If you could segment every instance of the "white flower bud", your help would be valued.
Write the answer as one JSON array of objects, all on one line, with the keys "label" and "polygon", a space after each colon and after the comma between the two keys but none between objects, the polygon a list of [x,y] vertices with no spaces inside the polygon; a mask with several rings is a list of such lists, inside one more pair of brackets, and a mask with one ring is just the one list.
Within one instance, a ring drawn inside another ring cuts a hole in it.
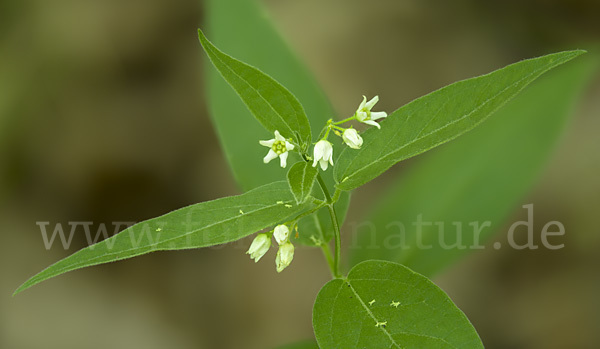
[{"label": "white flower bud", "polygon": [[264,256],[269,249],[271,245],[271,240],[267,234],[263,233],[264,234],[258,234],[253,241],[249,249],[246,253],[253,259],[257,262]]},{"label": "white flower bud", "polygon": [[354,149],[360,149],[363,143],[363,139],[362,138],[355,129],[351,128],[345,129],[342,135],[342,138],[346,144],[350,147]]},{"label": "white flower bud", "polygon": [[277,253],[276,260],[276,269],[278,273],[284,270],[288,266],[290,265],[293,259],[294,252],[294,248],[293,244],[288,241],[282,245],[280,245]]},{"label": "white flower bud", "polygon": [[321,140],[317,142],[314,148],[313,167],[317,167],[316,166],[318,162],[324,172],[327,168],[329,162],[333,167],[333,148],[331,143],[326,140]]},{"label": "white flower bud", "polygon": [[285,225],[277,225],[274,230],[274,234],[275,239],[279,245],[281,245],[287,241],[288,241],[289,233],[289,228]]}]

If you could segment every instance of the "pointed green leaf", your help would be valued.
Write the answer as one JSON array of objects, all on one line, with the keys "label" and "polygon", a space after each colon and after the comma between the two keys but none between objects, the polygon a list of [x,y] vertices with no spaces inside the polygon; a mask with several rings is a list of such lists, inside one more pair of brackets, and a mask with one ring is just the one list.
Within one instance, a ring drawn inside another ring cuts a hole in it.
[{"label": "pointed green leaf", "polygon": [[[328,100],[310,73],[300,62],[275,28],[266,11],[257,0],[205,0],[207,34],[215,45],[225,52],[257,68],[276,79],[294,94],[302,102],[311,125],[312,134],[318,134],[334,112]],[[268,132],[260,125],[234,91],[213,67],[208,64],[206,66],[208,105],[211,117],[230,167],[237,182],[243,190],[249,190],[274,181],[285,179],[287,169],[282,169],[276,161],[263,165],[261,160],[267,153],[268,149],[259,145],[257,141],[273,138],[273,134]],[[299,221],[299,243],[312,245],[311,234],[323,241],[329,241],[334,234],[328,211],[324,209]],[[344,192],[335,206],[340,218],[344,217],[349,203],[349,194]],[[333,171],[329,170],[320,174],[330,189],[334,186]],[[291,163],[301,160],[297,154],[291,153],[287,162]],[[314,191],[316,197],[324,198],[320,190],[316,185]],[[334,145],[342,145],[341,139],[333,139]]]},{"label": "pointed green leaf", "polygon": [[309,196],[312,190],[318,171],[314,166],[313,168],[309,162],[302,161],[293,165],[290,169],[287,175],[288,183],[293,194],[297,204],[303,203]]},{"label": "pointed green leaf", "polygon": [[457,82],[413,101],[392,113],[381,125],[381,130],[372,128],[363,133],[363,144],[361,150],[345,149],[338,159],[334,173],[337,183],[337,187],[343,190],[350,190],[360,186],[373,179],[398,162],[421,153],[457,137],[475,127],[523,89],[527,85],[545,72],[585,52],[580,50],[557,53],[522,61],[482,76]]},{"label": "pointed green leaf", "polygon": [[457,308],[446,294],[428,279],[399,264],[383,261],[371,261],[358,264],[350,272],[346,279],[336,279],[329,282],[322,288],[316,299],[313,310],[313,327],[318,344],[322,349],[339,348],[484,348],[477,333],[465,315]]},{"label": "pointed green leaf", "polygon": [[280,181],[257,188],[244,194],[192,205],[134,225],[112,237],[83,249],[49,267],[28,280],[16,290],[15,294],[49,278],[80,268],[116,261],[156,251],[198,248],[216,245],[234,241],[281,222],[313,207],[311,203],[297,206],[286,182]]},{"label": "pointed green leaf", "polygon": [[277,130],[287,139],[293,139],[302,149],[306,150],[311,140],[311,134],[310,125],[302,106],[293,94],[272,78],[258,69],[240,61],[224,53],[215,47],[204,35],[202,31],[198,30],[200,42],[214,66],[237,93],[257,120],[268,130],[272,132]]},{"label": "pointed green leaf", "polygon": [[[205,4],[206,18],[206,32],[216,46],[225,52],[257,68],[276,79],[302,101],[312,128],[312,134],[318,134],[325,123],[334,113],[327,99],[311,75],[299,61],[275,29],[266,12],[258,0],[206,0]],[[235,178],[237,182],[243,190],[249,190],[273,181],[285,179],[286,170],[281,168],[275,163],[258,166],[262,159],[267,154],[267,149],[258,145],[257,140],[273,138],[273,133],[265,130],[257,121],[234,91],[214,68],[208,63],[205,70],[207,84],[206,88],[210,115]]]},{"label": "pointed green leaf", "polygon": [[[352,264],[375,258],[399,262],[425,275],[432,275],[470,251],[481,248],[492,234],[505,227],[505,220],[523,204],[521,200],[534,183],[561,134],[574,102],[600,62],[597,56],[588,56],[558,68],[535,82],[485,123],[465,136],[426,155],[414,164],[388,189],[366,217],[366,221],[372,223],[371,231],[357,230],[357,241],[351,250]],[[418,233],[416,225],[419,216],[425,222]]]}]

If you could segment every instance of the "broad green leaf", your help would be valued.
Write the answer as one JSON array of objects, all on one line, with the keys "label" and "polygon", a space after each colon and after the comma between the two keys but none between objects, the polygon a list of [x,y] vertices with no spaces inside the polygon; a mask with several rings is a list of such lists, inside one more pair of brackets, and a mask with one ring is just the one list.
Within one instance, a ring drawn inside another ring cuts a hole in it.
[{"label": "broad green leaf", "polygon": [[290,169],[287,175],[288,183],[293,194],[297,204],[301,204],[308,198],[311,193],[318,171],[314,166],[313,168],[309,162],[301,161],[293,165]]},{"label": "broad green leaf", "polygon": [[465,315],[457,308],[446,294],[428,279],[399,264],[383,261],[372,261],[361,262],[353,268],[346,279],[335,279],[327,283],[318,294],[313,309],[313,327],[318,344],[322,349],[339,348],[484,348],[477,333]]},{"label": "broad green leaf", "polygon": [[[298,60],[273,26],[264,10],[256,0],[206,0],[206,28],[211,41],[223,51],[259,69],[273,77],[293,93],[302,102],[312,128],[312,134],[318,135],[324,124],[335,114],[326,97],[311,75]],[[262,159],[269,149],[258,145],[258,140],[273,138],[273,134],[266,131],[253,117],[241,100],[215,69],[207,65],[206,73],[207,79],[208,106],[211,118],[236,181],[243,190],[249,190],[270,182],[285,179],[286,171],[274,161],[266,165],[262,164]],[[333,235],[330,217],[326,209],[300,220],[299,243],[312,244],[311,235],[328,242]],[[340,218],[344,216],[349,202],[348,193],[343,193],[336,207]],[[331,189],[335,183],[332,176],[333,171],[325,171],[320,174]],[[293,163],[301,160],[297,154],[291,153],[287,163]],[[322,198],[321,190],[315,186],[314,192],[316,196]],[[342,145],[341,140],[335,139],[336,145]]]},{"label": "broad green leaf", "polygon": [[[520,201],[533,184],[561,134],[573,103],[599,61],[597,56],[587,56],[551,72],[534,83],[482,125],[463,137],[427,154],[406,171],[372,208],[365,221],[370,223],[357,231],[357,241],[350,250],[353,263],[375,258],[399,262],[425,275],[432,275],[470,251],[481,247],[492,234],[505,226],[506,219],[524,203]],[[419,233],[416,225],[419,218],[428,225],[423,225]],[[418,241],[431,248],[419,248]]]},{"label": "broad green leaf", "polygon": [[162,216],[138,223],[107,239],[83,249],[49,267],[28,280],[16,290],[15,294],[49,278],[80,268],[124,259],[160,250],[174,250],[206,247],[234,241],[293,217],[312,207],[311,203],[296,205],[287,183],[280,181],[263,186],[241,195],[223,198],[182,208]]},{"label": "broad green leaf", "polygon": [[381,130],[374,128],[367,130],[362,136],[364,141],[361,150],[345,149],[340,156],[336,165],[334,175],[337,182],[337,187],[343,190],[351,190],[364,184],[376,177],[398,162],[421,153],[457,137],[475,127],[517,94],[527,85],[545,72],[585,52],[581,50],[556,53],[519,62],[485,75],[454,83],[411,102],[392,113],[381,123]]},{"label": "broad green leaf", "polygon": [[278,130],[286,139],[293,139],[303,150],[307,150],[311,140],[311,134],[310,125],[302,106],[293,94],[271,77],[259,70],[224,53],[215,47],[204,35],[202,31],[198,30],[200,42],[214,66],[237,93],[257,120],[268,130],[272,132]]}]

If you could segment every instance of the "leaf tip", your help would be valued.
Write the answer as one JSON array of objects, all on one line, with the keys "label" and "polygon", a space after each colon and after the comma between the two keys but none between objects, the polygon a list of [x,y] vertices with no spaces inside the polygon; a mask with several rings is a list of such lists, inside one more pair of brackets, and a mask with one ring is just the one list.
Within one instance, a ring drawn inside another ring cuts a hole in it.
[{"label": "leaf tip", "polygon": [[209,43],[209,41],[206,36],[202,30],[203,29],[198,28],[198,37],[201,44],[204,47],[206,43]]},{"label": "leaf tip", "polygon": [[16,297],[15,296],[31,286],[32,285],[28,285],[29,280],[26,281],[26,282],[21,285],[12,293],[12,297]]}]

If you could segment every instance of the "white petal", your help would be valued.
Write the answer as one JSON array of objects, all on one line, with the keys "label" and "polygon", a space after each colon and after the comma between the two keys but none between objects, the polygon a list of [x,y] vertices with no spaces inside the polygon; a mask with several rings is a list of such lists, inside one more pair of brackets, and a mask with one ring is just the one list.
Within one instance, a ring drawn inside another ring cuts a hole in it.
[{"label": "white petal", "polygon": [[272,160],[278,156],[276,152],[271,149],[270,149],[267,155],[263,158],[264,163],[268,163]]},{"label": "white petal", "polygon": [[357,119],[361,122],[362,122],[367,119],[368,116],[366,112],[362,111],[359,111],[355,114],[357,115]]},{"label": "white petal", "polygon": [[375,126],[379,129],[381,128],[380,126],[377,122],[370,120],[366,120],[364,121],[363,122],[363,123],[368,124],[374,126]]},{"label": "white petal", "polygon": [[363,100],[360,104],[358,108],[358,110],[362,110],[365,106],[367,101],[366,100],[366,96],[363,95]]},{"label": "white petal", "polygon": [[286,141],[285,142],[287,151],[288,150],[289,152],[289,150],[293,150],[294,149],[294,145]]},{"label": "white petal", "polygon": [[280,166],[283,168],[285,168],[287,164],[286,163],[287,158],[289,154],[288,152],[285,152],[280,155]]},{"label": "white petal", "polygon": [[369,101],[365,105],[368,110],[371,110],[376,103],[378,102],[379,98],[380,97],[376,96]]},{"label": "white petal", "polygon": [[286,242],[286,243],[280,246],[277,253],[276,258],[276,269],[278,273],[284,270],[288,266],[290,265],[293,260],[294,250],[294,246],[290,242]]},{"label": "white petal", "polygon": [[275,130],[274,135],[275,133],[275,139],[281,141],[285,141],[285,138],[282,136],[281,135],[278,130]]},{"label": "white petal", "polygon": [[271,245],[271,241],[269,237],[265,234],[260,234],[255,237],[249,249],[246,253],[249,254],[252,259],[255,259],[255,262],[258,262],[266,253],[269,249]]},{"label": "white petal", "polygon": [[333,166],[334,165],[332,157],[329,158],[329,163]]},{"label": "white petal", "polygon": [[328,146],[325,151],[325,153],[323,157],[323,160],[328,161],[326,160],[331,160],[333,155],[333,149],[331,145],[332,144],[328,144]]},{"label": "white petal", "polygon": [[278,225],[274,228],[274,232],[273,235],[278,244],[281,245],[288,241],[289,233],[289,228],[285,225]]},{"label": "white petal", "polygon": [[312,167],[316,167],[317,165],[318,160],[315,156]]},{"label": "white petal", "polygon": [[329,163],[325,160],[320,160],[319,162],[320,166],[323,171],[327,170],[328,164]]},{"label": "white petal", "polygon": [[275,139],[270,139],[272,140],[261,140],[259,141],[260,145],[262,145],[268,147],[272,147],[273,143],[274,145]]},{"label": "white petal", "polygon": [[371,120],[376,120],[387,117],[387,113],[385,112],[371,112]]},{"label": "white petal", "polygon": [[321,160],[321,159],[323,156],[323,145],[322,141],[320,141],[314,146],[313,157],[315,160],[316,161]]}]

